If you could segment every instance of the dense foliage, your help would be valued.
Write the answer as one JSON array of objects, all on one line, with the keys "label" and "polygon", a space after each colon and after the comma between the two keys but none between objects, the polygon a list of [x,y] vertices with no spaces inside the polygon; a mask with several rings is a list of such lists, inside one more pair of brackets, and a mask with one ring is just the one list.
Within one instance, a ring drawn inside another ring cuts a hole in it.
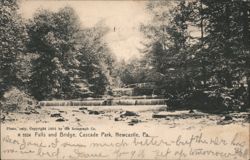
[{"label": "dense foliage", "polygon": [[109,85],[112,85],[113,78],[111,76],[112,68],[115,58],[109,49],[103,38],[108,31],[107,27],[101,22],[91,28],[83,27],[77,15],[73,9],[69,7],[65,7],[60,9],[56,12],[41,9],[36,12],[32,18],[25,22],[18,13],[18,4],[16,0],[2,0],[0,10],[1,16],[0,21],[1,25],[0,32],[1,43],[0,46],[1,50],[0,59],[0,86],[1,100],[5,101],[7,97],[3,95],[16,87],[19,92],[25,92],[22,94],[33,96],[37,100],[60,99],[72,99],[83,98],[89,96],[97,96],[105,94]]},{"label": "dense foliage", "polygon": [[12,85],[21,85],[19,84],[23,82],[21,78],[17,76],[17,74],[20,70],[20,61],[18,61],[18,57],[19,57],[26,52],[26,43],[28,39],[24,23],[23,23],[22,19],[18,13],[18,5],[16,1],[14,0],[2,0],[0,4],[0,42],[0,52],[1,50],[0,57],[0,97],[3,97],[2,96],[7,89]]},{"label": "dense foliage", "polygon": [[[240,1],[228,0],[223,1],[209,0],[197,0],[191,1],[167,2],[158,1],[149,3],[148,8],[153,15],[152,24],[142,26],[142,30],[148,39],[146,47],[145,58],[149,60],[149,64],[159,72],[165,76],[159,87],[164,88],[166,92],[166,96],[169,100],[168,104],[177,107],[198,108],[211,111],[220,110],[240,109],[243,110],[249,106],[247,99],[249,99],[249,87],[247,94],[246,90],[250,85],[250,47],[250,36],[249,32],[250,20],[249,10],[250,6],[249,2],[241,0]],[[166,6],[172,5],[172,8]]]},{"label": "dense foliage", "polygon": [[56,12],[52,12],[45,10],[39,11],[30,22],[28,26],[28,31],[30,39],[30,42],[28,46],[31,52],[36,53],[40,56],[34,61],[33,73],[31,79],[31,92],[38,100],[52,98],[61,99],[84,98],[82,97],[101,95],[106,91],[106,87],[109,83],[106,72],[108,72],[109,67],[112,63],[111,59],[113,58],[107,46],[102,39],[107,30],[103,26],[98,25],[93,28],[81,28],[79,19],[72,8],[66,7]]}]

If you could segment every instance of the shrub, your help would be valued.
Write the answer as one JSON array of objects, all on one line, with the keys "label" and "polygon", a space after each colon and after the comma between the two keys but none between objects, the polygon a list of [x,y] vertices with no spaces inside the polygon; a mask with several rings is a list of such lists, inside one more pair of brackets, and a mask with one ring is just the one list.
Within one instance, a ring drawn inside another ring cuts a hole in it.
[{"label": "shrub", "polygon": [[239,111],[244,109],[246,104],[243,97],[243,99],[238,98],[235,94],[236,90],[232,88],[222,87],[212,87],[214,88],[209,88],[190,91],[186,93],[184,92],[177,95],[168,96],[167,99],[167,105],[168,105],[170,109],[198,109],[202,111],[209,112],[218,112]]},{"label": "shrub", "polygon": [[32,97],[15,87],[11,87],[10,89],[6,91],[3,95],[3,97],[1,101],[0,110],[8,112],[18,111],[20,110],[24,110],[28,108],[32,108],[34,107],[36,102]]}]

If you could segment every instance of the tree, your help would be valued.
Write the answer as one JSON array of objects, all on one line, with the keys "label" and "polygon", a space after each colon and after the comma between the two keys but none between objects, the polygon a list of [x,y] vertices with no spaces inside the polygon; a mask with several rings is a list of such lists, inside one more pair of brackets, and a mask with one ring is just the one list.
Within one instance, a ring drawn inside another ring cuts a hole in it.
[{"label": "tree", "polygon": [[19,67],[18,69],[17,65],[19,62],[17,60],[20,55],[25,54],[26,50],[25,46],[28,39],[25,26],[20,15],[18,13],[18,4],[16,0],[2,0],[0,6],[0,25],[1,23],[0,32],[0,42],[1,40],[0,47],[1,52],[0,55],[0,95],[2,95],[5,90],[9,87],[13,85],[20,85],[20,79],[18,79],[17,74]]},{"label": "tree", "polygon": [[[161,2],[155,2],[156,6],[151,4],[149,8],[153,14],[153,23],[142,27],[144,33],[150,42],[146,46],[146,56],[152,63],[153,67],[165,76],[164,84],[170,84],[170,81],[174,82],[174,88],[178,88],[175,94],[182,94],[196,95],[197,89],[199,92],[210,93],[217,96],[216,98],[224,99],[223,104],[227,97],[231,97],[232,106],[239,105],[238,101],[242,102],[246,100],[233,98],[234,91],[240,83],[246,83],[245,79],[249,76],[249,13],[249,3],[243,0],[239,1],[229,0],[231,1],[201,0],[194,1],[178,1],[172,8],[156,5]],[[193,29],[195,34],[190,33]],[[170,90],[168,85],[166,90]]]},{"label": "tree", "polygon": [[[190,86],[190,80],[191,74],[190,70],[193,67],[190,62],[193,58],[193,54],[194,53],[190,52],[191,48],[190,36],[188,32],[188,23],[190,15],[192,11],[190,7],[186,2],[182,1],[174,5],[175,6],[173,10],[170,9],[165,6],[165,13],[163,10],[162,19],[158,13],[153,14],[158,18],[152,20],[157,22],[153,24],[158,24],[158,27],[144,26],[144,34],[153,33],[152,39],[149,45],[150,46],[146,54],[146,58],[150,60],[154,68],[165,77],[163,81],[158,85],[163,85],[160,87],[167,87],[166,84],[171,84],[171,86],[175,86],[177,92],[178,89],[183,90],[187,90]],[[178,79],[183,79],[182,85],[177,84]],[[146,31],[149,29],[151,32]]]},{"label": "tree", "polygon": [[28,32],[30,37],[30,42],[28,46],[30,51],[39,55],[39,57],[34,61],[33,66],[33,73],[31,79],[31,93],[39,100],[46,98],[52,97],[59,98],[64,93],[68,91],[69,81],[66,76],[67,72],[64,67],[66,63],[67,59],[66,58],[72,49],[72,39],[70,39],[73,35],[71,29],[74,31],[73,29],[75,21],[74,17],[69,17],[71,16],[70,9],[66,8],[65,10],[62,10],[57,13],[54,13],[46,10],[42,10],[34,16],[33,20],[31,20],[29,24],[29,28]]},{"label": "tree", "polygon": [[105,35],[109,30],[108,29],[103,22],[100,22],[97,24],[92,28],[86,28],[81,30],[81,36],[79,37],[78,50],[78,56],[75,58],[80,62],[79,65],[78,72],[80,75],[80,77],[87,79],[89,83],[89,88],[91,92],[93,92],[94,96],[103,95],[107,89],[107,87],[111,85],[111,86],[114,85],[114,81],[115,81],[112,74],[113,66],[113,65],[116,60],[115,56],[112,53],[108,46],[105,42],[103,38]]},{"label": "tree", "polygon": [[34,62],[31,84],[31,90],[33,95],[39,100],[44,99],[54,98],[58,99],[63,98],[63,99],[82,98],[92,95],[97,96],[104,93],[108,84],[107,76],[110,75],[106,73],[112,64],[112,55],[103,40],[103,36],[107,31],[103,25],[97,25],[92,28],[82,28],[78,17],[72,8],[68,7],[64,7],[57,12],[53,12],[46,10],[40,10],[29,23],[29,28],[28,32],[31,40],[28,46],[31,52],[38,54],[39,56]]}]

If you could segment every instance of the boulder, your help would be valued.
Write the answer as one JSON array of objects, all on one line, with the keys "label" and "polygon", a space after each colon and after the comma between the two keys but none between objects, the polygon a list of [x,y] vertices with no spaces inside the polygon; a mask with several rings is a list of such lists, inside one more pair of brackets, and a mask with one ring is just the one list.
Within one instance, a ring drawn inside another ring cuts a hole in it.
[{"label": "boulder", "polygon": [[114,120],[117,121],[121,121],[123,120],[119,117],[115,117]]},{"label": "boulder", "polygon": [[233,118],[231,116],[227,115],[225,116],[224,116],[223,120],[226,121],[233,120]]},{"label": "boulder", "polygon": [[32,113],[28,111],[26,111],[22,113],[29,115]]},{"label": "boulder", "polygon": [[61,114],[59,113],[53,113],[49,115],[52,117],[61,117]]},{"label": "boulder", "polygon": [[80,110],[87,110],[87,107],[82,107],[80,108],[78,109]]},{"label": "boulder", "polygon": [[167,116],[168,115],[160,114],[154,114],[153,113],[152,118],[166,118]]},{"label": "boulder", "polygon": [[5,117],[7,117],[5,115],[1,114],[1,122],[5,121]]},{"label": "boulder", "polygon": [[121,117],[124,118],[122,117],[133,116],[140,116],[136,113],[131,111],[126,111],[122,113],[121,113],[120,117]]},{"label": "boulder", "polygon": [[64,122],[66,120],[62,117],[57,119],[56,118],[56,122]]},{"label": "boulder", "polygon": [[190,113],[195,113],[194,110],[191,109],[189,112]]},{"label": "boulder", "polygon": [[89,114],[92,115],[96,115],[103,114],[103,112],[99,111],[92,110],[88,110]]},{"label": "boulder", "polygon": [[229,124],[233,122],[233,118],[229,115],[225,115],[227,116],[224,116],[221,120],[216,123],[219,125],[225,125]]},{"label": "boulder", "polygon": [[129,124],[127,125],[132,125],[132,126],[142,121],[138,119],[131,119],[131,121],[127,123]]},{"label": "boulder", "polygon": [[131,123],[137,123],[142,122],[138,119],[131,119]]}]

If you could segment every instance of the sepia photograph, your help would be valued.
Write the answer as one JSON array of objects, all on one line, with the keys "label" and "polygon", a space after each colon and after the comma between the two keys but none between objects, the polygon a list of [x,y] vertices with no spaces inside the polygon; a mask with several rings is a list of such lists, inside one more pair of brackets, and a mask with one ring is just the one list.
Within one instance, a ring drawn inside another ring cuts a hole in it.
[{"label": "sepia photograph", "polygon": [[57,0],[0,0],[0,123],[1,127],[0,134],[0,159],[7,160],[193,160],[250,160],[250,17],[250,0],[244,0]]}]

